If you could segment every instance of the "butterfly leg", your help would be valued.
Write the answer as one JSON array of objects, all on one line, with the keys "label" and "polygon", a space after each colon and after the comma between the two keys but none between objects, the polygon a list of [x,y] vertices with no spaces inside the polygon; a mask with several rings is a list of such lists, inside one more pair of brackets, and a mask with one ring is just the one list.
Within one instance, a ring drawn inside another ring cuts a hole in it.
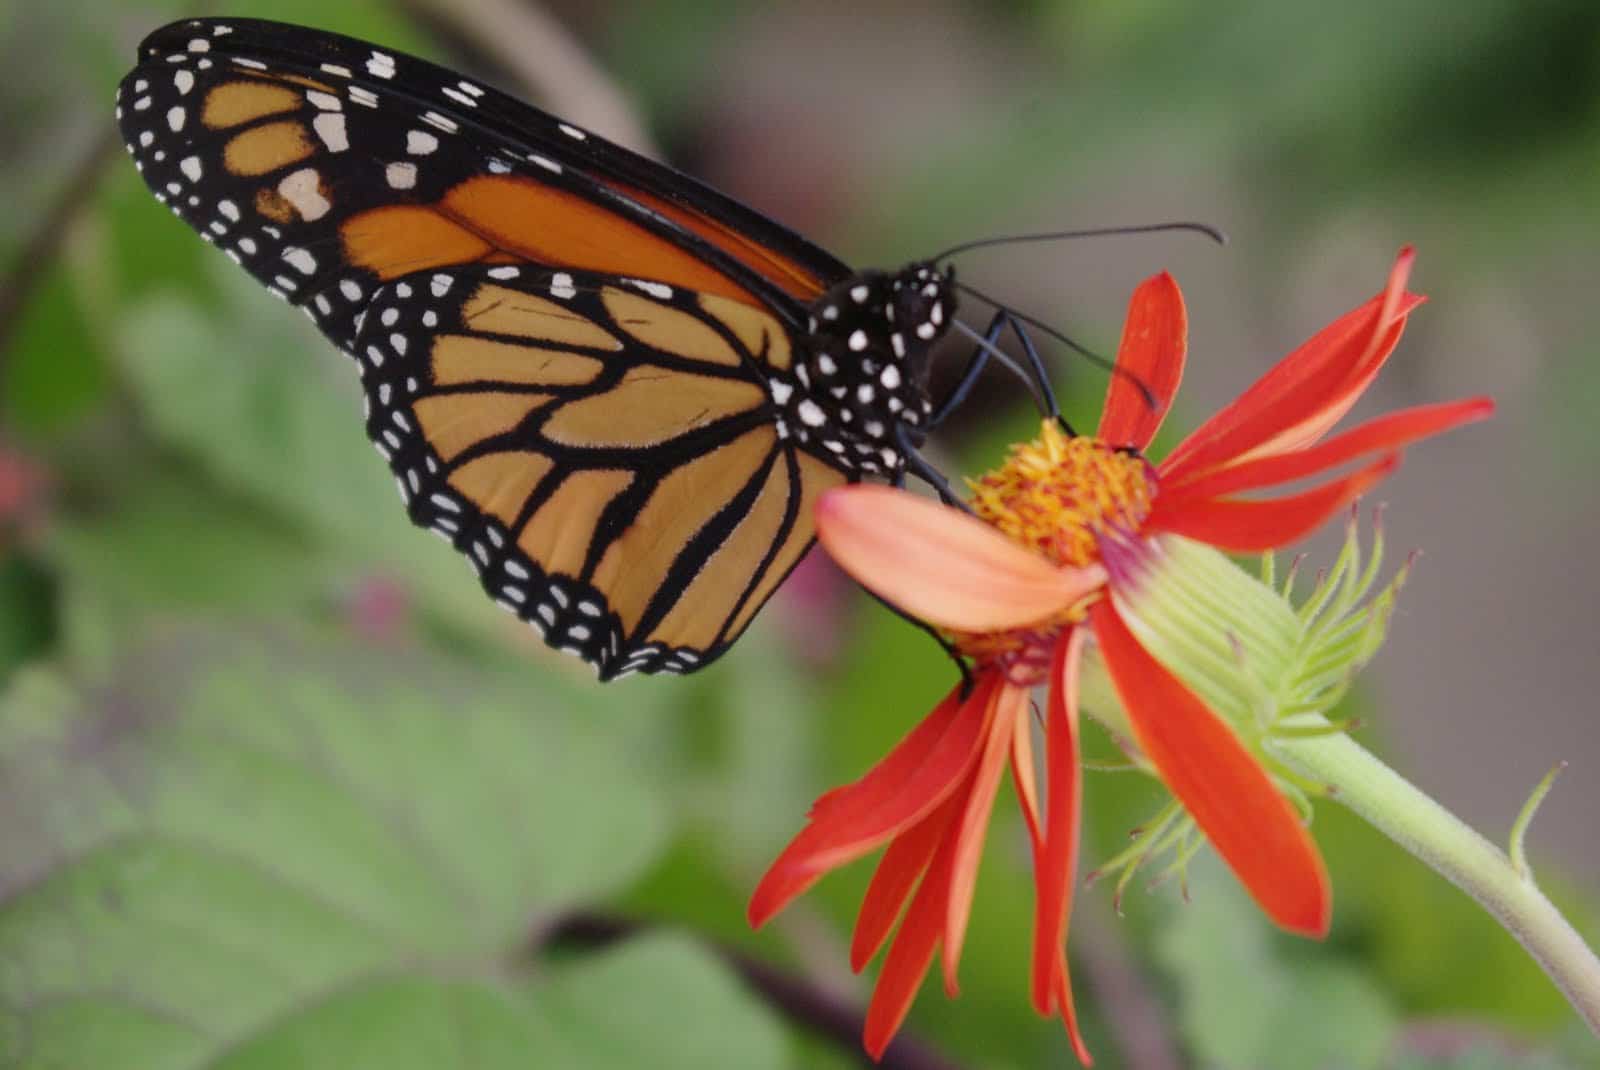
[{"label": "butterfly leg", "polygon": [[956,666],[962,677],[962,698],[970,696],[975,683],[970,666],[952,642],[933,626],[901,609],[893,603],[867,588],[863,588],[876,601],[897,616],[926,633],[933,639]]},{"label": "butterfly leg", "polygon": [[1013,331],[1025,353],[1030,369],[1034,374],[1038,383],[1046,410],[1045,414],[1046,418],[1056,420],[1070,436],[1076,434],[1062,416],[1046,368],[1031,338],[1020,321],[1014,318],[1004,309],[996,315],[1003,318]]},{"label": "butterfly leg", "polygon": [[895,428],[896,441],[905,463],[904,469],[896,474],[895,486],[903,486],[907,472],[918,477],[935,490],[944,504],[970,514],[972,510],[958,497],[945,476],[937,468],[918,453],[916,446],[911,440],[908,428],[902,424]]},{"label": "butterfly leg", "polygon": [[978,345],[969,359],[959,380],[937,407],[927,423],[930,429],[940,426],[970,394],[990,359],[991,350],[1003,332],[1009,318],[1003,310],[995,313],[984,333],[984,344]]}]

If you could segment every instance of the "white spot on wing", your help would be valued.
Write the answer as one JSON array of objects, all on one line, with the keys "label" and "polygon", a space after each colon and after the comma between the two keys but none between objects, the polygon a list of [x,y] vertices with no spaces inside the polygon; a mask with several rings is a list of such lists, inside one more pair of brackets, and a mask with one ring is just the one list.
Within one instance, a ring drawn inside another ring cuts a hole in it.
[{"label": "white spot on wing", "polygon": [[311,252],[302,248],[292,247],[287,249],[281,254],[281,258],[303,274],[309,276],[315,273],[317,266],[316,258]]},{"label": "white spot on wing", "polygon": [[186,109],[181,106],[174,106],[167,112],[167,119],[169,127],[174,133],[181,132],[184,127],[186,118]]},{"label": "white spot on wing", "polygon": [[313,119],[312,126],[329,151],[335,153],[346,151],[349,147],[344,115],[336,112],[321,112]]},{"label": "white spot on wing", "polygon": [[410,130],[407,134],[407,150],[410,155],[427,155],[433,153],[438,147],[439,143],[436,136],[425,131],[417,130]]},{"label": "white spot on wing", "polygon": [[672,288],[665,284],[646,280],[628,279],[627,282],[653,297],[662,300],[670,300],[673,294]]},{"label": "white spot on wing", "polygon": [[413,189],[417,183],[418,169],[415,163],[405,161],[391,163],[386,166],[385,173],[386,182],[391,188],[399,190]]},{"label": "white spot on wing", "polygon": [[321,194],[319,173],[313,168],[303,168],[284,177],[278,184],[278,193],[293,206],[304,221],[311,222],[321,218],[331,210],[332,204]]}]

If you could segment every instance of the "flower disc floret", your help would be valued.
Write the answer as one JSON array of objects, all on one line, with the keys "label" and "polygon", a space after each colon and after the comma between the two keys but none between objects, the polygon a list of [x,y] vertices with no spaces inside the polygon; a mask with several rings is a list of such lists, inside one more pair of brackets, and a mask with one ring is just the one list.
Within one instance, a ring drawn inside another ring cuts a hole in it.
[{"label": "flower disc floret", "polygon": [[1137,450],[1116,448],[1094,437],[1070,436],[1054,423],[1045,423],[1038,439],[1014,446],[1003,466],[973,482],[973,510],[1005,535],[1061,565],[1085,566],[1099,559],[1099,539],[1103,534],[1137,532],[1149,515],[1156,489],[1155,470]]}]

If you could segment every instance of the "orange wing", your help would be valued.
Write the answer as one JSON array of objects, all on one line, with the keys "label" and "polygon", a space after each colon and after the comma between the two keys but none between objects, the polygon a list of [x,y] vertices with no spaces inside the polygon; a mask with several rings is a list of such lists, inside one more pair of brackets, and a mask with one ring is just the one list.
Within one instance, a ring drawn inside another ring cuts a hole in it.
[{"label": "orange wing", "polygon": [[786,370],[792,359],[788,334],[771,316],[726,296],[600,274],[496,265],[472,265],[399,277],[376,294],[355,344],[369,402],[368,432],[395,472],[413,521],[444,536],[471,561],[491,597],[539,631],[551,646],[582,656],[605,680],[631,672],[688,671],[712,660],[735,639],[812,542],[811,505],[818,493],[847,479],[836,467],[791,446],[768,398],[764,370]]},{"label": "orange wing", "polygon": [[526,263],[654,280],[762,308],[792,330],[804,321],[803,306],[850,272],[846,266],[786,229],[689,178],[432,64],[340,36],[253,19],[205,19],[176,23],[150,35],[140,47],[141,62],[119,88],[118,117],[128,148],[157,198],[281,297],[303,307],[336,344],[351,350],[360,315],[379,286],[417,271],[471,264]]}]

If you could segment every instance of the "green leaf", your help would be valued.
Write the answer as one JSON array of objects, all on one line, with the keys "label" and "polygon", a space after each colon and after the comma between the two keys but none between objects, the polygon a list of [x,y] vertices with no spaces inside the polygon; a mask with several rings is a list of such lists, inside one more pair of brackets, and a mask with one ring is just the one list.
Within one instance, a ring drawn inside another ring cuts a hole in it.
[{"label": "green leaf", "polygon": [[0,547],[0,688],[4,685],[15,668],[40,654],[54,639],[58,621],[54,604],[55,584],[30,556],[25,556],[12,549]]},{"label": "green leaf", "polygon": [[219,485],[279,512],[353,567],[399,576],[422,606],[455,626],[486,636],[520,635],[483,594],[459,555],[410,524],[386,466],[366,440],[355,368],[300,317],[265,295],[243,274],[232,270],[215,280],[224,295],[222,310],[212,318],[172,295],[138,303],[126,318],[122,341],[131,388],[159,437],[196,459]]},{"label": "green leaf", "polygon": [[[785,1066],[787,1042],[771,1017],[733,977],[704,951],[681,936],[653,935],[637,938],[620,948],[556,971],[548,986],[532,988],[527,993],[551,1028],[567,1037],[577,1058],[570,1062],[552,1061],[549,1065],[679,1068]],[[719,1008],[715,1018],[706,1011]],[[670,991],[662,986],[670,978]]]},{"label": "green leaf", "polygon": [[1451,1055],[1435,1056],[1404,1054],[1389,1064],[1391,1070],[1569,1070],[1574,1064],[1567,1063],[1548,1053],[1532,1053],[1512,1054],[1485,1042]]},{"label": "green leaf", "polygon": [[63,574],[93,589],[100,598],[146,611],[153,609],[237,608],[274,609],[301,604],[334,578],[327,558],[301,534],[285,529],[261,513],[189,479],[168,473],[144,471],[129,481],[124,495],[111,507],[87,517],[69,513],[52,536],[49,551]]},{"label": "green leaf", "polygon": [[106,377],[102,354],[85,325],[85,311],[65,269],[29,265],[23,270],[47,272],[22,313],[7,351],[0,354],[0,421],[28,438],[39,439],[61,431],[88,409],[106,392]]},{"label": "green leaf", "polygon": [[1389,1048],[1397,1025],[1396,1013],[1372,980],[1315,944],[1303,955],[1287,954],[1275,943],[1269,926],[1231,877],[1224,874],[1214,857],[1203,856],[1191,866],[1192,901],[1172,909],[1155,945],[1156,958],[1177,978],[1180,1030],[1202,1063],[1227,1068],[1273,1067],[1277,1070],[1377,1067]]},{"label": "green leaf", "polygon": [[636,1066],[641,1052],[661,1052],[663,1066],[781,1066],[776,1029],[706,956],[672,939],[628,945],[594,960],[549,961],[530,938],[543,918],[615,895],[650,863],[668,839],[661,797],[560,682],[462,677],[412,651],[388,656],[314,635],[211,629],[178,629],[129,654],[110,678],[87,690],[41,670],[23,674],[0,705],[0,1065],[22,1067],[265,1067]]}]

